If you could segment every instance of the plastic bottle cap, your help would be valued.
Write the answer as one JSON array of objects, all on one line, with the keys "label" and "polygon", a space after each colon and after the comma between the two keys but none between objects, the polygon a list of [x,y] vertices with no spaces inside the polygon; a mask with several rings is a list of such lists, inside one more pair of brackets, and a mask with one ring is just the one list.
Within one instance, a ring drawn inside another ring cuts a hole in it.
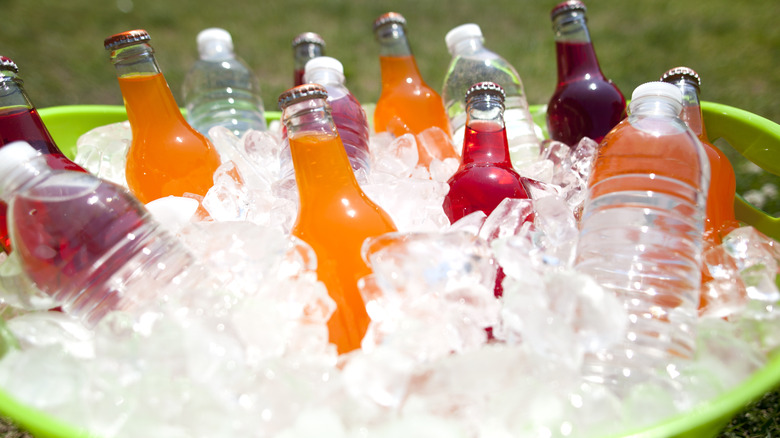
[{"label": "plastic bottle cap", "polygon": [[483,35],[479,26],[473,23],[468,23],[456,27],[450,30],[445,36],[445,42],[448,49],[451,54],[454,52],[454,46],[461,41],[466,40],[464,39],[479,38],[482,42],[483,38]]},{"label": "plastic bottle cap", "polygon": [[15,72],[15,73],[18,72],[18,67],[13,60],[5,56],[0,56],[0,70],[7,70]]},{"label": "plastic bottle cap", "polygon": [[232,38],[231,34],[227,30],[220,28],[207,28],[198,33],[196,40],[199,53],[201,57],[206,57],[219,52],[223,52],[232,54],[234,49]]},{"label": "plastic bottle cap", "polygon": [[109,37],[104,40],[104,47],[108,50],[113,50],[122,46],[134,44],[145,41],[149,41],[151,38],[147,31],[142,29],[137,29],[119,33]]},{"label": "plastic bottle cap", "polygon": [[7,175],[15,169],[29,160],[33,157],[40,155],[41,154],[26,141],[14,141],[0,147],[0,175]]},{"label": "plastic bottle cap", "polygon": [[394,12],[388,12],[383,14],[376,19],[373,25],[374,30],[386,24],[391,23],[395,23],[406,27],[406,21],[404,17],[400,13]]},{"label": "plastic bottle cap", "polygon": [[326,44],[323,38],[319,35],[313,32],[304,32],[295,37],[292,42],[292,47],[294,48],[302,44],[307,43],[320,45],[324,48]]},{"label": "plastic bottle cap", "polygon": [[303,84],[289,89],[281,94],[278,100],[278,105],[281,110],[292,104],[305,100],[316,98],[327,99],[327,90],[322,85],[316,84]]},{"label": "plastic bottle cap", "polygon": [[329,69],[334,70],[343,75],[343,66],[341,62],[334,58],[326,56],[320,56],[311,59],[306,63],[305,68],[305,75],[314,70],[319,69]]},{"label": "plastic bottle cap", "polygon": [[632,101],[641,98],[651,96],[656,96],[671,99],[681,104],[682,102],[682,93],[678,87],[673,84],[657,81],[642,84],[635,88],[632,94]]}]

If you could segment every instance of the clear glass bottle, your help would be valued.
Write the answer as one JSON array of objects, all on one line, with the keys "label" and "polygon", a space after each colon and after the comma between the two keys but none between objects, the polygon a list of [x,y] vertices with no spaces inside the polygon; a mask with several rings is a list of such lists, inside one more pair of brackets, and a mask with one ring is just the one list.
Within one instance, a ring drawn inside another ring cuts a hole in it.
[{"label": "clear glass bottle", "polygon": [[293,39],[292,43],[294,67],[293,76],[293,87],[304,84],[305,65],[308,61],[316,57],[325,55],[325,50],[326,44],[323,38],[319,35],[313,32],[305,32],[298,35]]},{"label": "clear glass bottle", "polygon": [[626,101],[618,87],[602,73],[586,21],[586,7],[581,0],[569,0],[559,4],[552,9],[551,14],[555,36],[557,67],[557,83],[556,88],[548,103],[546,114],[549,136],[574,148],[584,136],[598,142],[626,116]]},{"label": "clear glass bottle", "polygon": [[577,270],[590,275],[604,288],[623,302],[628,315],[626,336],[623,341],[586,359],[585,374],[590,378],[616,388],[652,379],[677,361],[692,358],[695,348],[695,332],[701,277],[700,270],[706,199],[709,182],[709,166],[703,147],[695,135],[679,117],[682,107],[682,95],[678,88],[665,82],[649,82],[634,89],[628,116],[604,137],[593,167],[581,219],[575,266]]},{"label": "clear glass bottle", "polygon": [[432,159],[458,158],[451,140],[451,131],[449,121],[441,96],[423,80],[408,40],[406,30],[406,20],[400,13],[388,12],[377,18],[374,23],[374,34],[380,46],[381,93],[376,103],[374,114],[374,129],[377,133],[388,132],[397,137],[409,133],[416,135],[433,127],[439,128],[445,138],[427,148],[418,140],[419,164],[427,167]]},{"label": "clear glass bottle", "polygon": [[[25,90],[23,79],[18,73],[18,67],[10,58],[0,55],[0,147],[15,141],[25,141],[44,156],[49,166],[55,169],[62,169],[86,172],[83,168],[67,157],[59,148],[54,141]],[[3,251],[10,252],[11,244],[7,228],[6,213],[6,204],[0,201],[0,245]]]},{"label": "clear glass bottle", "polygon": [[670,69],[662,75],[661,80],[675,85],[681,90],[683,97],[683,107],[680,117],[697,136],[704,146],[709,160],[711,176],[707,200],[705,231],[705,238],[714,244],[719,244],[724,236],[738,226],[734,211],[734,201],[736,189],[736,179],[734,170],[726,154],[710,142],[708,138],[703,120],[699,96],[701,83],[699,75],[692,69],[684,66]]},{"label": "clear glass bottle", "polygon": [[369,318],[357,286],[358,280],[371,272],[360,254],[364,239],[397,230],[388,214],[366,196],[359,186],[331,115],[325,88],[317,84],[307,84],[287,90],[279,97],[279,105],[282,110],[282,121],[286,127],[301,206],[291,234],[308,243],[317,255],[318,265],[317,276],[326,286],[338,307],[328,323],[330,339],[341,354],[358,348],[368,326]]},{"label": "clear glass bottle", "polygon": [[445,41],[452,58],[444,79],[442,95],[453,132],[453,140],[455,144],[462,144],[466,122],[466,110],[463,98],[471,86],[479,82],[489,81],[496,83],[502,87],[506,95],[504,117],[510,154],[513,163],[518,167],[538,159],[540,142],[536,127],[531,116],[521,79],[515,68],[505,59],[484,46],[484,39],[481,29],[477,24],[469,23],[454,28],[446,34]]},{"label": "clear glass bottle", "polygon": [[467,119],[460,165],[458,169],[448,181],[450,189],[444,199],[443,209],[452,224],[463,217],[476,211],[481,211],[488,215],[506,198],[528,199],[529,195],[523,178],[515,171],[511,162],[504,119],[504,90],[498,84],[491,82],[481,82],[473,85],[467,92],[465,98]]},{"label": "clear glass bottle", "polygon": [[232,36],[228,31],[220,28],[207,28],[198,33],[196,40],[199,56],[186,75],[182,89],[188,123],[206,137],[209,129],[215,126],[224,126],[239,138],[248,130],[266,131],[267,127],[258,79],[246,62],[235,54]]},{"label": "clear glass bottle", "polygon": [[100,179],[88,173],[53,169],[28,143],[19,141],[0,149],[0,197],[8,203],[8,223],[14,250],[25,273],[39,289],[60,303],[62,311],[78,317],[88,326],[94,326],[111,311],[118,310],[131,312],[138,307],[181,291],[189,291],[196,285],[205,283],[208,277],[178,240],[156,223],[142,204],[123,187]]},{"label": "clear glass bottle", "polygon": [[144,30],[131,30],[108,37],[104,42],[104,46],[110,53],[110,59],[115,68],[132,132],[132,140],[127,156],[126,177],[129,188],[140,201],[145,203],[167,196],[181,196],[186,193],[204,196],[213,185],[213,175],[221,163],[218,153],[209,140],[187,123],[156,61],[149,34]]}]

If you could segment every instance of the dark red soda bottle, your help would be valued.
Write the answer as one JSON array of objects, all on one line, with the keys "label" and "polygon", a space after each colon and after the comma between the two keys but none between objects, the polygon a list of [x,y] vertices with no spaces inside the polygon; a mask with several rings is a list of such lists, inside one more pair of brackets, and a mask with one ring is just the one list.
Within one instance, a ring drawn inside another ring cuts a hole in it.
[{"label": "dark red soda bottle", "polygon": [[590,36],[586,21],[586,6],[579,0],[569,0],[558,4],[551,10],[551,18],[555,33],[557,68],[557,85],[554,93],[549,101],[546,114],[549,137],[573,147],[585,136],[599,143],[605,135],[626,116],[626,100],[617,86],[602,73]]},{"label": "dark red soda bottle", "polygon": [[[15,141],[22,140],[28,142],[32,147],[45,156],[47,163],[51,168],[86,172],[84,169],[65,156],[55,143],[23,87],[23,80],[18,74],[18,67],[12,60],[4,56],[0,56],[0,147]],[[7,205],[0,200],[0,244],[5,252],[10,252],[11,248],[6,219]]]},{"label": "dark red soda bottle", "polygon": [[482,82],[472,85],[466,95],[466,107],[467,119],[460,167],[448,181],[450,189],[443,202],[444,212],[452,223],[473,212],[481,211],[488,215],[506,198],[529,199],[529,195],[524,178],[515,171],[511,163],[503,117],[504,107],[504,91],[499,85],[492,82]]},{"label": "dark red soda bottle", "polygon": [[310,60],[316,57],[325,55],[325,40],[319,35],[312,32],[305,32],[296,36],[292,42],[294,64],[293,83],[293,87],[304,84],[305,65]]}]

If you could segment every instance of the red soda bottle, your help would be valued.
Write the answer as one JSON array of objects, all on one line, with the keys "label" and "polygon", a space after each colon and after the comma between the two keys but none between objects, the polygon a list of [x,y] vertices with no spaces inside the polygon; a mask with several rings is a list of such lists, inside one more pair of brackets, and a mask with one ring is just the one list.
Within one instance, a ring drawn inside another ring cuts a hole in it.
[{"label": "red soda bottle", "polygon": [[[28,142],[32,147],[45,156],[46,161],[51,168],[86,172],[84,169],[65,156],[55,143],[42,121],[35,107],[29,98],[23,86],[23,80],[18,74],[18,67],[12,60],[4,56],[0,56],[0,147],[12,142],[22,140]],[[0,245],[6,252],[10,252],[11,246],[6,220],[7,206],[4,202],[0,201]]]},{"label": "red soda bottle", "polygon": [[293,87],[304,84],[305,65],[310,60],[316,57],[323,56],[325,52],[325,40],[319,35],[312,32],[306,32],[300,34],[294,38],[292,42],[294,66],[293,83]]},{"label": "red soda bottle", "polygon": [[626,102],[624,96],[613,82],[604,76],[598,62],[586,22],[586,6],[579,0],[569,0],[559,4],[552,9],[551,16],[555,33],[557,66],[558,77],[556,89],[549,101],[546,114],[549,134],[550,138],[574,147],[583,137],[587,137],[599,143],[605,135],[626,116]]},{"label": "red soda bottle", "polygon": [[452,224],[465,216],[476,211],[483,211],[487,216],[506,198],[528,199],[529,195],[523,178],[514,169],[511,162],[503,117],[504,105],[504,91],[499,85],[492,82],[482,82],[473,85],[466,94],[466,108],[467,118],[460,167],[448,181],[450,189],[444,200],[443,209]]}]

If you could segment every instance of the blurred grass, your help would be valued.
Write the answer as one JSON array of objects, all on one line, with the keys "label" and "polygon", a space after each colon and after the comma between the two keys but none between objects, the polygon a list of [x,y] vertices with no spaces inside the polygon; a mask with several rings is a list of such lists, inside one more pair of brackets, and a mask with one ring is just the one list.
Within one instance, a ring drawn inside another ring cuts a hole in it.
[{"label": "blurred grass", "polygon": [[[0,53],[17,61],[31,98],[38,107],[83,104],[123,104],[113,69],[101,44],[106,37],[125,30],[143,28],[150,32],[160,65],[180,105],[183,76],[196,58],[195,35],[205,27],[219,26],[231,31],[237,51],[260,77],[266,109],[275,111],[278,95],[292,85],[292,38],[300,32],[315,31],[327,40],[326,54],[342,60],[349,87],[362,103],[375,102],[380,93],[377,45],[372,36],[372,20],[391,9],[406,16],[411,45],[425,80],[439,90],[449,58],[443,39],[448,29],[471,21],[481,25],[488,47],[510,60],[521,74],[530,104],[545,104],[555,88],[556,74],[553,37],[548,14],[557,1],[494,0],[486,3],[473,0],[385,0],[271,1],[143,0],[0,0],[4,21],[0,29]],[[644,2],[612,0],[587,1],[590,31],[603,70],[629,98],[634,86],[656,79],[669,68],[685,64],[702,75],[702,99],[734,106],[780,123],[780,27],[775,24],[780,11],[779,1],[750,0],[734,1],[659,0]],[[777,392],[772,392],[734,419],[721,436],[780,436]],[[0,437],[24,436],[17,429],[0,421]]]}]

